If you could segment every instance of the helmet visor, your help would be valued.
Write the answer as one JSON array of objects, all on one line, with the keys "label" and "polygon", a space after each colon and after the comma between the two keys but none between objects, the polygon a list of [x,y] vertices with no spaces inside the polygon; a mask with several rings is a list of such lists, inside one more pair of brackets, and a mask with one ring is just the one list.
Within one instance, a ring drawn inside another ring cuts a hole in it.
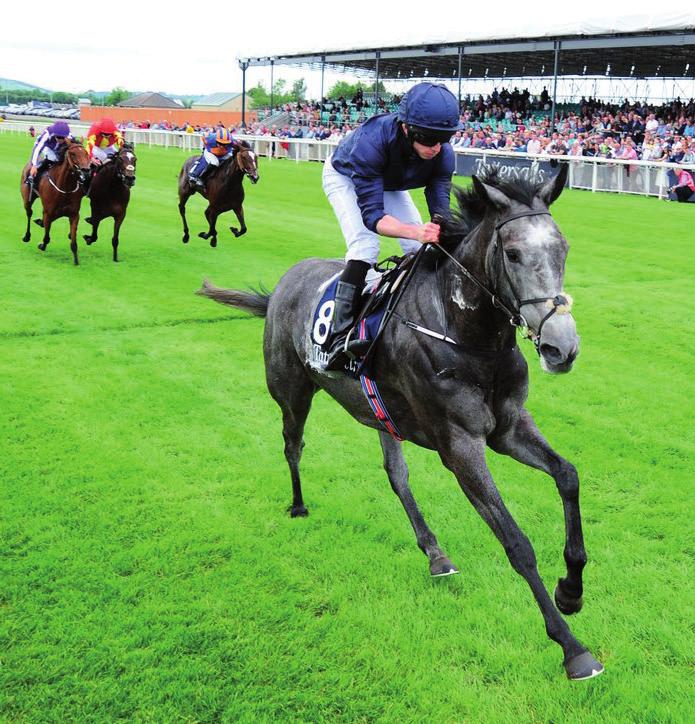
[{"label": "helmet visor", "polygon": [[424,146],[431,147],[441,144],[449,143],[454,133],[453,131],[446,131],[429,129],[410,125],[408,131],[411,140]]}]

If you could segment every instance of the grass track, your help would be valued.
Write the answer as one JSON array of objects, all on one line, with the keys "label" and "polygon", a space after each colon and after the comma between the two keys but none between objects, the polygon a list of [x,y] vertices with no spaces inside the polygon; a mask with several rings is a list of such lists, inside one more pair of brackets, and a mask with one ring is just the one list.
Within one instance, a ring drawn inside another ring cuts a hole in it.
[{"label": "grass track", "polygon": [[[259,186],[247,188],[248,235],[237,240],[225,229],[215,250],[196,237],[182,246],[174,181],[184,156],[175,150],[138,148],[138,179],[121,237],[120,264],[112,263],[108,221],[92,248],[80,243],[80,267],[72,267],[65,219],[57,223],[47,253],[37,251],[40,228],[26,246],[17,175],[31,147],[27,139],[0,133],[0,402],[1,408],[0,715],[5,721],[216,720],[574,722],[690,720],[693,654],[692,429],[688,400],[693,401],[693,208],[646,199],[566,191],[553,211],[571,244],[566,286],[573,295],[583,351],[573,373],[562,378],[543,376],[527,344],[532,380],[529,407],[554,446],[579,467],[588,554],[584,611],[569,621],[575,633],[607,667],[603,678],[573,685],[563,678],[560,648],[549,642],[529,591],[434,454],[407,445],[413,490],[429,523],[463,575],[433,582],[406,519],[384,476],[376,434],[357,425],[324,395],[317,396],[308,424],[302,469],[309,519],[289,520],[290,482],[283,456],[278,410],[264,388],[261,348],[262,323],[192,295],[204,276],[226,287],[275,282],[292,263],[307,256],[342,256],[338,226],[321,192],[319,164],[262,163]],[[551,590],[562,571],[563,513],[552,480],[492,454],[490,466],[510,509],[534,544],[541,574]],[[192,232],[202,230],[202,201],[194,199],[189,217]]]}]

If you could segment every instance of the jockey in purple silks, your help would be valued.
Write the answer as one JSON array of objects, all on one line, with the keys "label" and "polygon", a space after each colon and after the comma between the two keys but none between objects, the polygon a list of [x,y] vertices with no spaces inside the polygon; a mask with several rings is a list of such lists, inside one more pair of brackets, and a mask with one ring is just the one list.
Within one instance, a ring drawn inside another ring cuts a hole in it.
[{"label": "jockey in purple silks", "polygon": [[210,166],[217,167],[223,161],[232,157],[237,147],[237,143],[233,138],[230,132],[225,128],[219,128],[216,132],[212,132],[206,135],[203,139],[203,153],[194,166],[192,166],[189,172],[189,181],[194,189],[204,188],[204,178],[207,173]]},{"label": "jockey in purple silks", "polygon": [[65,121],[58,121],[46,129],[36,140],[31,155],[31,168],[27,177],[27,183],[34,184],[40,174],[52,164],[58,163],[62,159],[62,155],[67,146],[68,140],[72,139],[69,126]]}]

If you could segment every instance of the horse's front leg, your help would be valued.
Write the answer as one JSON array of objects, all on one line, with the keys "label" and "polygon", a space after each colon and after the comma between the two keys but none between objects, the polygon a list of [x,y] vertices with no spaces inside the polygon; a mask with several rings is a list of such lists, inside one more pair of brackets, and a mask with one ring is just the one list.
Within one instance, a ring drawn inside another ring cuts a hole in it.
[{"label": "horse's front leg", "polygon": [[247,228],[245,224],[243,209],[243,207],[240,203],[239,206],[232,208],[240,224],[240,228],[238,229],[232,226],[229,227],[231,232],[233,233],[235,237],[239,237],[247,232]]},{"label": "horse's front leg", "polygon": [[79,213],[77,212],[70,216],[70,247],[73,255],[74,265],[79,265],[77,241],[77,230],[79,219]]},{"label": "horse's front leg", "polygon": [[125,216],[125,213],[119,213],[114,218],[114,228],[112,240],[113,256],[113,261],[118,263],[119,232]]},{"label": "horse's front leg", "polygon": [[45,251],[47,247],[50,242],[50,230],[52,221],[45,209],[44,208],[43,214],[43,218],[41,224],[44,230],[44,236],[42,242],[38,246],[39,250]]},{"label": "horse's front leg", "polygon": [[567,577],[559,580],[555,593],[555,601],[561,612],[568,615],[578,612],[582,607],[582,572],[587,560],[583,538],[579,500],[579,480],[575,467],[551,448],[540,432],[528,411],[522,410],[519,418],[515,425],[508,430],[489,439],[488,444],[493,450],[510,456],[520,462],[545,472],[554,478],[555,482],[563,503],[566,533],[564,553],[564,557],[567,567]]},{"label": "horse's front leg", "polygon": [[92,228],[91,234],[82,235],[88,246],[96,242],[98,237],[98,228],[102,219],[94,212],[92,212],[91,216],[84,220],[91,224]]},{"label": "horse's front leg", "polygon": [[456,568],[439,546],[436,538],[427,525],[416,503],[408,482],[409,475],[408,468],[403,455],[401,443],[385,432],[379,432],[384,458],[384,466],[393,490],[403,506],[415,533],[418,547],[428,556],[430,572],[433,577],[445,576],[459,573]]},{"label": "horse's front leg", "polygon": [[437,437],[445,442],[439,452],[443,462],[456,476],[462,489],[472,504],[491,529],[503,546],[512,566],[528,583],[544,618],[547,635],[562,647],[564,655],[564,665],[568,678],[576,680],[590,678],[603,672],[603,667],[572,634],[567,624],[554,605],[538,573],[535,554],[530,542],[521,530],[505,506],[487,467],[485,459],[485,438],[471,435],[462,428],[449,428]]}]

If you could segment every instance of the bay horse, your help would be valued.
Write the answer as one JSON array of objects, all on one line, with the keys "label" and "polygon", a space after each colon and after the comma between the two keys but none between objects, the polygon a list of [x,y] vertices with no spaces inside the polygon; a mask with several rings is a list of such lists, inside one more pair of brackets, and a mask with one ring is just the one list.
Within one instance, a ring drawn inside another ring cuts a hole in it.
[{"label": "bay horse", "polygon": [[243,188],[243,178],[246,174],[253,185],[259,181],[257,156],[246,141],[237,141],[239,146],[232,159],[223,162],[209,177],[204,189],[193,189],[188,181],[189,171],[200,156],[189,157],[184,163],[178,178],[179,210],[183,223],[183,243],[189,243],[189,229],[186,218],[185,209],[187,201],[198,190],[208,201],[208,206],[204,212],[209,225],[208,231],[199,233],[199,238],[210,239],[210,246],[217,247],[217,235],[216,224],[218,216],[226,211],[233,210],[240,224],[240,228],[230,226],[230,230],[236,238],[246,233],[247,229],[244,218],[243,203],[245,196]]},{"label": "bay horse", "polygon": [[112,240],[113,256],[113,261],[118,262],[119,231],[125,217],[130,198],[130,190],[137,180],[135,175],[137,160],[132,144],[125,142],[121,149],[95,173],[91,182],[88,195],[90,200],[91,212],[86,221],[92,225],[92,233],[83,236],[88,246],[97,241],[99,224],[104,218],[114,217],[114,227]]},{"label": "bay horse", "polygon": [[[550,447],[524,405],[528,394],[528,366],[516,342],[515,326],[525,326],[534,340],[543,370],[552,373],[569,372],[578,353],[579,341],[569,299],[562,290],[568,245],[548,210],[561,192],[567,177],[567,165],[549,182],[503,181],[495,169],[474,180],[471,191],[458,191],[459,210],[453,214],[447,236],[451,252],[442,244],[425,250],[437,263],[421,264],[402,293],[397,311],[400,319],[387,325],[373,359],[380,394],[403,439],[438,452],[442,462],[455,475],[465,495],[501,543],[514,570],[527,581],[541,611],[548,636],[562,647],[567,677],[577,680],[599,675],[604,668],[573,635],[560,613],[574,614],[583,606],[582,572],[587,560],[581,525],[578,476],[575,467]],[[313,311],[322,295],[322,286],[344,268],[343,262],[309,258],[288,270],[271,294],[219,289],[205,282],[198,294],[265,318],[264,351],[267,386],[282,411],[285,456],[291,473],[293,495],[291,516],[306,516],[299,473],[304,428],[314,394],[322,388],[362,424],[379,430],[386,473],[411,522],[419,548],[428,556],[430,575],[443,576],[458,572],[427,525],[409,488],[407,467],[399,441],[380,429],[358,381],[341,374],[323,372],[312,363],[310,332]],[[485,461],[485,446],[553,476],[564,507],[566,576],[559,579],[553,602],[540,577],[533,548],[503,502]]]},{"label": "bay horse", "polygon": [[47,169],[41,176],[38,182],[30,186],[25,182],[32,164],[27,163],[22,171],[20,190],[27,218],[27,230],[22,240],[26,243],[30,241],[31,235],[30,226],[32,214],[32,207],[37,195],[41,198],[43,209],[43,217],[34,221],[44,229],[43,241],[37,247],[44,252],[50,242],[50,230],[53,220],[62,217],[68,217],[70,222],[70,245],[75,265],[79,265],[76,236],[81,200],[85,193],[90,175],[90,164],[87,152],[80,142],[69,141],[61,160]]}]

